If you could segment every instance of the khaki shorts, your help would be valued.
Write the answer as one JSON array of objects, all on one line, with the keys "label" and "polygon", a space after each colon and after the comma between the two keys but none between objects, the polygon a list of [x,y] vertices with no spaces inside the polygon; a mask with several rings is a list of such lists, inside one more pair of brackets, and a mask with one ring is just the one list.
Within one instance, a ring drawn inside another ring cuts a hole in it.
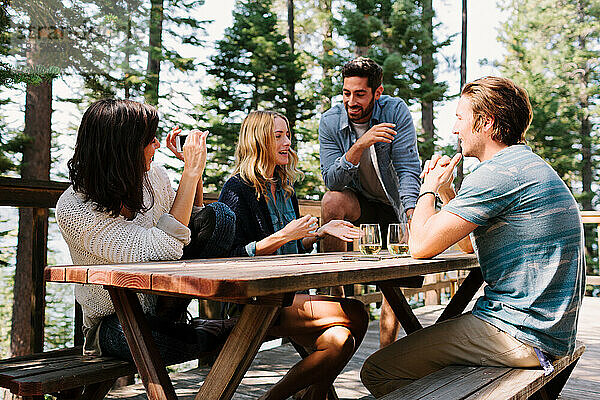
[{"label": "khaki shorts", "polygon": [[365,362],[361,371],[361,379],[364,385],[375,397],[379,397],[449,365],[501,366],[530,368],[541,366],[532,347],[519,341],[510,335],[469,313],[455,318],[425,328],[411,334],[372,354]]}]

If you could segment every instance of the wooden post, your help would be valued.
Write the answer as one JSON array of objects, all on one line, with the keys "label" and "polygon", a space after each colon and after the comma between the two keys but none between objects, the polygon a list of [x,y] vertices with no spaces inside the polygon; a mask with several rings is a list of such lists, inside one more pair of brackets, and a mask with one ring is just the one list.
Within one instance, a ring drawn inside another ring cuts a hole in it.
[{"label": "wooden post", "polygon": [[31,312],[32,340],[32,349],[34,353],[43,351],[44,340],[45,310],[45,290],[44,269],[47,263],[47,243],[48,221],[48,209],[42,208],[33,208],[34,221],[33,232],[33,243],[32,248],[33,252],[32,261],[32,308]]},{"label": "wooden post", "polygon": [[47,220],[48,210],[44,208],[20,208],[19,213],[19,220],[20,239],[17,253],[18,257],[17,266],[19,270],[15,274],[12,327],[11,338],[11,352],[13,356],[24,355],[43,351],[44,330],[45,283],[43,277],[43,273],[46,262]]},{"label": "wooden post", "polygon": [[[424,305],[437,305],[441,304],[441,292],[439,288],[434,290],[430,290],[425,292]],[[425,276],[424,284],[434,284],[440,281],[440,274],[430,274]]]}]

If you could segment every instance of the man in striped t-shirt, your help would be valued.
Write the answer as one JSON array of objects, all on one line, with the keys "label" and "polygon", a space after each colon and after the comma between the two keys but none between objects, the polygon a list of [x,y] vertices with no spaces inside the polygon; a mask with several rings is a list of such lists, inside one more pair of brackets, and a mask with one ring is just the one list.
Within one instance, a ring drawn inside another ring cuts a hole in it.
[{"label": "man in striped t-shirt", "polygon": [[[416,258],[433,257],[456,243],[467,252],[476,251],[487,287],[471,312],[424,329],[397,341],[368,358],[361,372],[363,383],[377,398],[449,364],[521,367],[537,367],[549,358],[565,355],[574,350],[578,315],[585,287],[585,261],[583,247],[583,230],[577,204],[569,190],[552,168],[524,144],[524,136],[533,115],[526,91],[506,78],[486,77],[467,84],[462,91],[457,109],[454,133],[458,135],[464,156],[476,157],[481,162],[465,179],[457,195],[452,187],[453,170],[462,156],[434,156],[426,165],[423,173],[424,179],[413,216],[409,244],[412,256]],[[436,194],[444,204],[440,212],[435,211]]]}]

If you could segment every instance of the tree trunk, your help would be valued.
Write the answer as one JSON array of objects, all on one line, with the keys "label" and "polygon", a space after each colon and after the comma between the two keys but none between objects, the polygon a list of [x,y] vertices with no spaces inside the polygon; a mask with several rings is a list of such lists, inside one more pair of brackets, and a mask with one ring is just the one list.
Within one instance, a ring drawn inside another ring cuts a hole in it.
[{"label": "tree trunk", "polygon": [[[461,53],[460,76],[460,92],[466,83],[466,73],[467,39],[467,0],[462,0],[462,16]],[[456,190],[460,189],[464,177],[463,166],[465,161],[461,161],[457,166],[457,173],[455,181],[455,188]],[[457,151],[460,152],[462,151],[460,142],[457,138]]]},{"label": "tree trunk", "polygon": [[[423,24],[427,33],[427,39],[428,43],[422,56],[421,60],[424,77],[423,84],[426,89],[423,93],[425,94],[434,87],[434,70],[435,66],[433,56],[433,26],[432,21],[433,15],[432,0],[423,0],[422,18]],[[425,150],[421,157],[425,160],[429,159],[433,156],[435,144],[434,129],[434,115],[433,102],[423,100],[421,104],[423,137],[427,145],[421,148]]]},{"label": "tree trunk", "polygon": [[320,110],[322,113],[328,110],[331,106],[331,100],[333,96],[333,74],[334,70],[332,65],[327,60],[328,57],[333,55],[333,25],[332,0],[320,0],[319,3],[320,12],[324,14],[325,18],[323,20],[324,24],[323,29],[322,65],[323,75],[321,82],[322,89],[321,98],[321,105]]},{"label": "tree trunk", "polygon": [[[287,96],[286,115],[290,124],[291,146],[292,148],[297,149],[297,139],[294,133],[294,129],[296,121],[297,111],[295,86],[296,82],[294,81],[288,83],[287,92]],[[287,0],[287,11],[288,33],[291,55],[293,59],[295,53],[295,39],[294,16],[294,0]]]},{"label": "tree trunk", "polygon": [[[19,227],[16,266],[14,284],[14,293],[11,334],[11,354],[15,356],[28,354],[43,350],[44,302],[45,289],[44,291],[43,269],[46,263],[47,223],[48,209],[19,208]],[[21,177],[25,179],[49,180],[50,166],[51,122],[51,106],[52,82],[44,82],[38,85],[27,84],[25,115],[25,127],[24,134],[31,140],[24,148],[21,169]]]},{"label": "tree trunk", "polygon": [[131,72],[130,62],[131,54],[131,50],[130,48],[132,36],[132,24],[131,17],[129,17],[127,27],[127,46],[125,52],[125,66],[124,89],[124,98],[129,99],[131,95],[130,91],[131,87],[131,84],[129,80]]},{"label": "tree trunk", "polygon": [[146,103],[156,106],[158,104],[159,92],[160,63],[162,59],[162,26],[164,13],[163,0],[151,0],[150,23],[149,39],[148,60],[146,75],[145,98]]},{"label": "tree trunk", "polygon": [[355,50],[355,56],[358,57],[366,57],[368,52],[368,46],[357,46]]}]

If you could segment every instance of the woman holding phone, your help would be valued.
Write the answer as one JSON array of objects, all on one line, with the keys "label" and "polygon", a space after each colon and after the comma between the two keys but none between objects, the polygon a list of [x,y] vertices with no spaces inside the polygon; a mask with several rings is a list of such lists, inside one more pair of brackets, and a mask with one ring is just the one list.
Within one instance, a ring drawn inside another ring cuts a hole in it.
[{"label": "woman holding phone", "polygon": [[[335,220],[319,228],[316,218],[309,215],[299,218],[298,202],[293,187],[294,182],[302,175],[296,167],[298,159],[291,146],[289,124],[284,115],[269,111],[253,111],[243,120],[235,156],[236,161],[234,174],[223,187],[219,200],[230,207],[236,215],[236,230],[232,251],[234,256],[252,256],[272,254],[297,254],[310,250],[315,242],[328,234],[346,241],[351,241],[359,236],[359,230],[347,221]],[[268,333],[275,336],[286,337],[314,352],[297,364],[260,399],[285,399],[292,395],[304,399],[325,399],[328,389],[359,346],[366,332],[368,316],[362,303],[357,300],[297,293],[291,306],[283,308],[278,320]]]},{"label": "woman holding phone", "polygon": [[[206,138],[209,132],[191,131],[181,153],[175,150],[175,139],[179,131],[175,130],[167,136],[167,147],[185,162],[177,193],[173,190],[165,169],[152,163],[155,152],[160,146],[156,133],[159,120],[157,110],[151,106],[128,100],[107,99],[95,102],[85,112],[79,128],[73,157],[68,163],[71,186],[61,195],[56,208],[56,219],[64,239],[68,245],[73,263],[79,265],[126,263],[181,259],[185,245],[193,240],[196,244],[194,251],[197,255],[213,256],[222,255],[232,242],[226,239],[233,234],[234,224],[232,211],[222,204],[216,204],[202,209],[203,195],[202,177],[206,162]],[[167,364],[193,359],[197,354],[211,350],[222,341],[231,324],[218,321],[193,324],[182,322],[170,312],[161,308],[161,297],[141,293],[139,297],[160,353]],[[84,354],[109,355],[127,359],[131,357],[122,329],[107,291],[97,285],[76,285],[75,296],[83,311]],[[188,227],[190,219],[195,227],[193,234]]]}]

